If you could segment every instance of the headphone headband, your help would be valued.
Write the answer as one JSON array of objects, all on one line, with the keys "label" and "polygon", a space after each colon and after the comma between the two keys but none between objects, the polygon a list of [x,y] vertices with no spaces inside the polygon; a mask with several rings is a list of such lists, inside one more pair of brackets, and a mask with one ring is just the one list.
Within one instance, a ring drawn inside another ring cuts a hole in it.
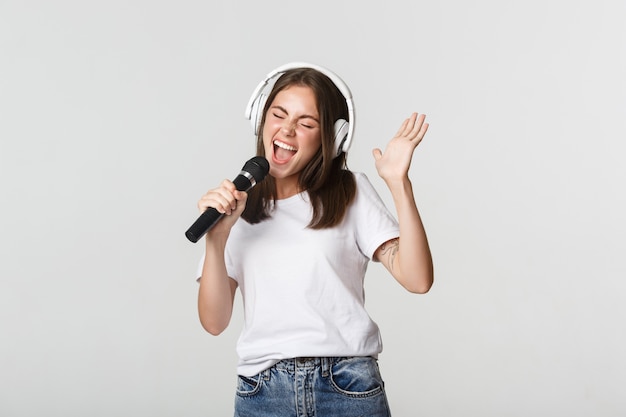
[{"label": "headphone headband", "polygon": [[271,91],[276,80],[288,70],[302,68],[310,68],[316,70],[329,78],[342,94],[346,102],[348,110],[349,122],[341,119],[336,122],[336,139],[337,156],[342,152],[347,152],[351,144],[354,130],[355,120],[355,114],[351,91],[347,85],[338,75],[326,68],[313,64],[301,62],[293,62],[281,66],[268,73],[264,80],[260,82],[254,91],[246,107],[245,114],[246,119],[251,120],[255,131],[255,135],[257,135],[258,125],[261,119],[265,100]]}]

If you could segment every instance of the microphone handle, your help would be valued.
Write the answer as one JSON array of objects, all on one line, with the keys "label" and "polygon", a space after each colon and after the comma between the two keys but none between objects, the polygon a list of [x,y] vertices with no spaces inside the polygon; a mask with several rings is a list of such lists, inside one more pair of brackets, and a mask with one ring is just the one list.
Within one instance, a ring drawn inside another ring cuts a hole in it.
[{"label": "microphone handle", "polygon": [[216,224],[221,218],[224,214],[218,212],[214,207],[208,207],[198,218],[190,227],[185,233],[185,235],[191,242],[195,243]]}]

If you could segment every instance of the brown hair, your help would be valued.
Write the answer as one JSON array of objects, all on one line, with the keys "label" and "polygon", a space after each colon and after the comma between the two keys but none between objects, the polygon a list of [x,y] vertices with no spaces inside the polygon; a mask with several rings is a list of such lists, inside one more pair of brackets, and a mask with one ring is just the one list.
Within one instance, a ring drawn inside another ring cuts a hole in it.
[{"label": "brown hair", "polygon": [[[313,229],[323,229],[338,225],[343,219],[349,205],[354,199],[356,192],[356,184],[353,174],[347,169],[345,152],[335,157],[334,152],[334,125],[336,120],[343,119],[348,120],[348,110],[345,98],[333,82],[325,75],[315,69],[307,68],[300,68],[287,71],[277,80],[264,106],[257,142],[257,156],[265,156],[262,132],[268,110],[277,94],[282,90],[295,85],[311,88],[315,95],[319,114],[322,146],[299,175],[299,188],[308,192],[313,209],[312,217],[308,226]],[[270,217],[276,197],[276,190],[274,178],[268,175],[265,180],[250,190],[246,207],[241,217],[250,223],[258,223]]]}]

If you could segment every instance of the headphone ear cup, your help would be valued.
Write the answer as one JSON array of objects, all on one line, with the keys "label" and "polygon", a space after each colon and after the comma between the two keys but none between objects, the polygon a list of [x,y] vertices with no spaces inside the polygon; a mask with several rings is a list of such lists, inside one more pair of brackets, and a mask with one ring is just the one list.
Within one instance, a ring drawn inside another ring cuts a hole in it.
[{"label": "headphone ear cup", "polygon": [[334,127],[335,136],[334,137],[334,156],[338,156],[341,152],[345,152],[348,148],[345,146],[349,144],[345,143],[349,129],[349,124],[345,119],[340,119],[335,122]]},{"label": "headphone ear cup", "polygon": [[259,131],[263,113],[263,109],[267,100],[267,96],[264,94],[260,94],[257,98],[253,103],[251,108],[250,119],[251,124],[254,130],[254,135],[258,136],[260,132]]}]

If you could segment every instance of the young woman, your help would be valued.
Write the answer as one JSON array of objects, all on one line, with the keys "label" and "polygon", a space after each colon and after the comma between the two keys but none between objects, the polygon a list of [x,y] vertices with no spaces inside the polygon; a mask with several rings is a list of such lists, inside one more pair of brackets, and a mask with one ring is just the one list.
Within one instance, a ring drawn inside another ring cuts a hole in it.
[{"label": "young woman", "polygon": [[251,99],[252,119],[257,131],[257,154],[269,160],[270,170],[266,179],[247,193],[240,191],[228,180],[205,194],[197,204],[201,212],[212,206],[226,216],[207,233],[205,255],[202,263],[198,303],[200,322],[209,333],[216,335],[222,332],[230,321],[236,289],[240,288],[244,307],[244,327],[237,346],[239,358],[235,416],[390,416],[389,409],[376,359],[382,348],[378,327],[364,309],[363,280],[369,260],[381,262],[394,278],[411,293],[427,293],[433,282],[433,266],[428,242],[416,205],[408,173],[413,153],[429,128],[424,115],[413,114],[405,120],[384,151],[373,149],[376,170],[390,189],[398,219],[391,215],[364,174],[350,172],[346,166],[346,152],[352,138],[354,115],[349,89],[335,74],[323,68],[306,64],[289,64],[268,76],[266,94],[256,92]]}]

